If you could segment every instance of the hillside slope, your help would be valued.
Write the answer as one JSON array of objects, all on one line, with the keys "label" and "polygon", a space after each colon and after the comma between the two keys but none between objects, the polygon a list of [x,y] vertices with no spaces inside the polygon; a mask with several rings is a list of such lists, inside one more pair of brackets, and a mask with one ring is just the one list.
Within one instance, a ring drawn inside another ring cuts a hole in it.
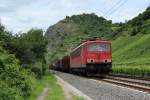
[{"label": "hillside slope", "polygon": [[[101,39],[107,39],[107,38],[112,36],[112,34],[111,34],[113,30],[112,27],[113,26],[112,22],[107,20],[102,17],[98,17],[97,15],[93,14],[84,14],[80,15],[74,15],[70,17],[67,16],[64,20],[62,20],[54,25],[49,27],[45,35],[47,36],[49,40],[49,44],[48,49],[50,58],[49,61],[52,60],[59,59],[60,58],[66,54],[70,54],[68,53],[75,47],[84,41],[90,38],[101,37]],[[52,56],[52,59],[51,58]]]},{"label": "hillside slope", "polygon": [[113,48],[113,59],[114,63],[126,64],[130,63],[135,64],[144,64],[149,63],[150,65],[150,34],[145,34],[147,35],[138,35],[133,37],[127,38],[129,37],[120,37],[114,41],[113,42],[112,46]]},{"label": "hillside slope", "polygon": [[150,62],[150,28],[150,7],[148,7],[145,12],[144,12],[126,23],[121,27],[117,31],[115,37],[117,37],[113,42],[113,58],[115,63],[134,63],[139,64],[137,63],[142,63],[142,64]]}]

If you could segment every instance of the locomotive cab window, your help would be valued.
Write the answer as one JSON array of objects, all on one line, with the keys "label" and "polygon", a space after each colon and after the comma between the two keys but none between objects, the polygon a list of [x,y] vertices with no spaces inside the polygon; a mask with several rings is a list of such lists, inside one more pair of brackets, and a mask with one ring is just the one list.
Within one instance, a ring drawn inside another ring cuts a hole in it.
[{"label": "locomotive cab window", "polygon": [[110,48],[110,44],[90,44],[88,47],[88,51],[110,51],[111,47]]},{"label": "locomotive cab window", "polygon": [[71,53],[72,58],[73,57],[76,57],[80,56],[81,52],[81,47]]}]

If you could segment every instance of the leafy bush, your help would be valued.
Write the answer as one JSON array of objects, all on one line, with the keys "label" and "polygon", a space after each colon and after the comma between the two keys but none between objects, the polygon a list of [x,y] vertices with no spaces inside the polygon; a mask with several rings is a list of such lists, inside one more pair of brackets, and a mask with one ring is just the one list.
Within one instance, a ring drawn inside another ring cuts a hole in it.
[{"label": "leafy bush", "polygon": [[36,77],[40,79],[41,79],[43,74],[44,76],[46,71],[46,66],[45,62],[39,61],[37,62],[33,65],[31,65],[32,67],[31,66],[31,71],[35,73]]},{"label": "leafy bush", "polygon": [[37,67],[33,67],[32,66],[31,71],[35,73],[37,78],[41,79],[42,75],[42,71],[41,68]]},{"label": "leafy bush", "polygon": [[8,85],[6,82],[0,81],[0,100],[23,100],[23,96],[22,98],[19,94],[19,91],[16,91],[17,89],[12,88],[9,86]]},{"label": "leafy bush", "polygon": [[[31,77],[29,73],[19,65],[19,61],[16,59],[14,55],[10,54],[9,54],[0,47],[0,65],[1,63],[0,70],[0,78],[1,82],[0,87],[1,89],[0,95],[4,95],[0,97],[2,100],[6,100],[6,98],[11,98],[15,100],[17,100],[19,98],[25,98],[29,96],[31,92],[31,84],[30,77]],[[6,91],[3,91],[1,90],[5,90]]]},{"label": "leafy bush", "polygon": [[[3,37],[7,38],[5,39],[1,39],[0,37],[0,41],[3,41],[5,45],[3,47],[9,51],[9,53],[15,54],[16,58],[18,58],[20,60],[20,64],[23,66],[20,66],[27,69],[31,69],[31,71],[37,72],[34,74],[38,74],[37,76],[38,76],[39,74],[41,78],[41,76],[42,75],[44,75],[45,71],[45,66],[44,64],[46,63],[44,55],[46,53],[47,39],[44,37],[43,32],[41,29],[32,29],[27,32],[28,33],[23,33],[19,35],[11,36],[13,35],[9,35],[5,34],[8,32],[2,31],[4,32]],[[35,65],[36,61],[37,63],[39,60],[42,64],[43,63],[40,67],[41,67],[40,69],[36,68],[32,68],[32,65]],[[34,70],[39,70],[39,72],[39,73],[36,73],[38,72]],[[42,68],[42,71],[43,72],[40,72],[41,71]]]},{"label": "leafy bush", "polygon": [[[0,100],[21,100],[26,99],[31,95],[32,91],[34,88],[35,81],[32,80],[36,80],[34,76],[38,77],[36,78],[41,78],[44,74],[46,69],[45,62],[46,64],[44,55],[46,52],[47,39],[43,36],[43,31],[40,29],[32,29],[26,33],[25,33],[14,35],[13,36],[11,32],[6,31],[4,26],[0,24],[0,81]],[[35,74],[35,75],[31,72],[32,70]]]}]

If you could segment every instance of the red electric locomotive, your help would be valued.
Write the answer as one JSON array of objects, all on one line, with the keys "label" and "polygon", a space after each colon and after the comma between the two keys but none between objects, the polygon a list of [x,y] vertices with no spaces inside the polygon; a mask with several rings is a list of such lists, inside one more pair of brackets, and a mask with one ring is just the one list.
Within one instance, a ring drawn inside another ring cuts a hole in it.
[{"label": "red electric locomotive", "polygon": [[103,74],[107,74],[111,71],[112,65],[112,59],[111,42],[109,41],[101,41],[97,40],[99,41],[89,41],[85,42],[73,50],[70,55],[70,70],[73,71],[79,71],[85,73],[86,75],[89,74],[98,74],[102,75]]}]

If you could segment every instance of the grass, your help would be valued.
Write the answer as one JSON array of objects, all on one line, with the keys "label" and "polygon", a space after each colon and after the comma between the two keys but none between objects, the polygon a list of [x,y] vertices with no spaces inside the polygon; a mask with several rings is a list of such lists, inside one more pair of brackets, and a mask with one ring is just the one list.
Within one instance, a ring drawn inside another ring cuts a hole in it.
[{"label": "grass", "polygon": [[113,50],[113,57],[114,61],[119,62],[123,62],[127,60],[129,61],[129,60],[131,61],[136,59],[145,58],[150,58],[149,56],[150,54],[150,47],[149,42],[150,38],[150,34],[146,35],[142,35],[131,37],[122,37],[112,42],[114,43],[112,44]]},{"label": "grass", "polygon": [[113,73],[126,74],[128,74],[134,76],[150,76],[150,45],[149,46],[150,38],[150,34],[145,34],[147,35],[139,35],[131,37],[121,37],[116,40],[114,40],[112,44],[113,54]]},{"label": "grass", "polygon": [[65,99],[62,88],[55,82],[57,82],[56,78],[52,75],[44,77],[44,80],[48,83],[49,89],[48,94],[45,100],[65,100]]},{"label": "grass", "polygon": [[[44,81],[45,79],[49,84],[49,90],[48,95],[45,100],[65,100],[64,94],[63,90],[61,86],[57,84],[57,82],[56,78],[52,75],[48,77],[45,77]],[[72,95],[72,99],[70,100],[85,100],[83,98],[75,95]]]},{"label": "grass", "polygon": [[112,69],[113,73],[122,74],[128,74],[132,76],[139,76],[146,77],[150,77],[150,65],[130,65],[122,64],[124,65],[119,64],[121,65],[113,65]]},{"label": "grass", "polygon": [[85,100],[83,98],[78,96],[72,95],[72,100]]},{"label": "grass", "polygon": [[37,98],[41,93],[42,90],[43,92],[44,85],[44,81],[42,80],[38,80],[32,79],[34,80],[31,80],[33,84],[32,83],[33,87],[33,90],[30,97],[29,96],[28,100],[36,100]]},{"label": "grass", "polygon": [[43,76],[41,80],[31,80],[33,83],[33,90],[31,96],[27,99],[30,100],[36,100],[38,96],[42,93],[45,86],[48,85],[49,90],[48,92],[48,96],[44,99],[47,100],[65,100],[64,97],[63,91],[61,87],[56,83],[57,81],[55,77],[51,74],[45,74],[47,75]]}]

